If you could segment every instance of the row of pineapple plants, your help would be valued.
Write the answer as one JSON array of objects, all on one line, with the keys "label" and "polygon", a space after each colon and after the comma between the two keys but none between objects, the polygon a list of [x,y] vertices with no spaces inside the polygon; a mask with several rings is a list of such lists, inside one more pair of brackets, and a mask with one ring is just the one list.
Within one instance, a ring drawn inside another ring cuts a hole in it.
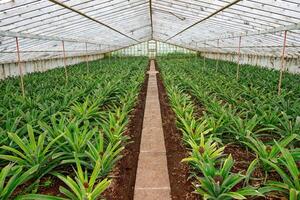
[{"label": "row of pineapple plants", "polygon": [[[0,163],[1,167],[0,178],[0,199],[56,199],[89,200],[98,199],[111,182],[110,173],[116,163],[121,157],[121,152],[130,139],[123,134],[129,121],[129,114],[133,108],[137,99],[140,88],[144,80],[145,69],[147,65],[147,58],[137,58],[124,60],[122,59],[90,61],[88,71],[85,63],[78,64],[67,68],[69,77],[66,83],[63,77],[63,69],[56,69],[41,73],[30,74],[24,77],[26,94],[23,98],[19,91],[18,78],[11,78],[0,82],[1,94],[0,135],[1,139],[0,154]],[[64,183],[59,187],[60,194],[52,197],[48,194],[39,194],[40,187],[45,185],[41,180],[46,177],[50,179],[54,177]],[[20,191],[19,187],[23,188],[25,184],[25,189]]]},{"label": "row of pineapple plants", "polygon": [[[191,176],[194,181],[195,192],[205,199],[243,199],[262,196],[288,198],[292,200],[300,199],[299,164],[300,160],[299,137],[300,126],[299,117],[299,86],[294,84],[300,79],[298,75],[284,74],[288,82],[284,82],[284,86],[288,88],[283,90],[283,95],[277,96],[276,90],[276,81],[273,80],[278,72],[245,65],[241,67],[241,80],[235,80],[236,63],[197,58],[190,58],[166,59],[162,56],[158,62],[171,105],[177,117],[177,127],[183,132],[183,140],[191,156],[182,161],[190,163],[192,171]],[[237,162],[232,156],[224,153],[227,147],[233,144],[237,145],[256,157],[249,164],[248,168],[240,172],[234,172],[233,168]],[[254,176],[254,172],[259,169],[264,172],[262,177]],[[268,177],[275,173],[279,176],[275,181]]]}]

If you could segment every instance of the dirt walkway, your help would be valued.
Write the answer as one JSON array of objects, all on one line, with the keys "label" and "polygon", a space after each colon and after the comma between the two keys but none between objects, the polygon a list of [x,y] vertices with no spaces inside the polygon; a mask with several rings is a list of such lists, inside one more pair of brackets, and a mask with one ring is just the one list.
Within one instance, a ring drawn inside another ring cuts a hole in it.
[{"label": "dirt walkway", "polygon": [[156,74],[155,65],[153,60],[151,60],[149,73],[148,87],[147,91],[146,104],[144,116],[143,126],[140,150],[136,180],[134,198],[134,200],[167,200],[171,199],[170,194],[170,184],[167,165],[166,150],[165,146],[160,107]]}]

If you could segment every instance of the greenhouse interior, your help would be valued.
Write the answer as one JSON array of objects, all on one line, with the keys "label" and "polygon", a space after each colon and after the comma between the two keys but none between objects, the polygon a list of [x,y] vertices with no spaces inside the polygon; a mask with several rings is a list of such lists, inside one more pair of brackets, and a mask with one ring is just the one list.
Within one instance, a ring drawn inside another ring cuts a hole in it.
[{"label": "greenhouse interior", "polygon": [[300,0],[0,0],[0,107],[0,200],[229,200],[233,199],[274,200],[300,200]]}]

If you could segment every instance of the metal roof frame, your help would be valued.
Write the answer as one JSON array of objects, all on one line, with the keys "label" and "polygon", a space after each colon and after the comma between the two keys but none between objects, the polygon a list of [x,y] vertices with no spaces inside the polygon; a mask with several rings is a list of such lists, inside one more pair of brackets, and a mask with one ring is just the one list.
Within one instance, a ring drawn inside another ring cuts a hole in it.
[{"label": "metal roof frame", "polygon": [[20,38],[21,59],[33,59],[37,57],[47,56],[47,52],[53,54],[61,52],[60,41],[66,41],[66,52],[72,55],[81,51],[86,43],[91,44],[88,48],[88,53],[99,50],[101,45],[101,51],[104,52],[134,44],[140,41],[145,41],[153,39],[159,41],[166,41],[171,44],[195,50],[228,53],[236,53],[238,46],[238,38],[242,36],[241,54],[266,54],[276,56],[281,54],[282,41],[284,31],[288,30],[287,37],[287,51],[286,56],[300,56],[300,4],[299,0],[200,0],[116,0],[112,1],[108,0],[99,1],[91,0],[19,0],[0,4],[0,62],[11,61],[15,59],[15,44],[14,37]]},{"label": "metal roof frame", "polygon": [[115,32],[119,33],[121,35],[137,42],[139,42],[139,41],[116,29],[94,18],[89,16],[82,12],[67,5],[59,1],[55,0],[48,0],[67,9],[80,15],[85,17],[86,18],[95,22],[112,30]]}]

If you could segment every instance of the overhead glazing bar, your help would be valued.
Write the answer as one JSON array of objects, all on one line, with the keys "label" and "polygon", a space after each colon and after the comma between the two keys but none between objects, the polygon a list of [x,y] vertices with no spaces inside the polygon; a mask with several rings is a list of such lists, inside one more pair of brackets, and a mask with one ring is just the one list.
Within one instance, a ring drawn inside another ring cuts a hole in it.
[{"label": "overhead glazing bar", "polygon": [[[228,33],[225,35],[212,39],[205,40],[206,41],[214,41],[220,39],[228,39],[237,38],[241,36],[243,37],[248,36],[254,36],[259,35],[272,34],[285,31],[295,30],[299,30],[300,28],[300,22],[292,25],[282,26],[277,26],[279,27],[264,30],[252,31],[247,31],[243,33],[239,33],[231,32],[233,33]],[[203,41],[197,41],[200,42],[204,42],[204,40]]]},{"label": "overhead glazing bar", "polygon": [[69,38],[54,36],[50,36],[34,34],[25,33],[9,31],[4,31],[0,30],[0,36],[7,37],[12,37],[35,39],[41,40],[58,41],[72,42],[81,43],[97,44],[101,44],[99,42],[93,41],[95,40],[91,40],[77,39]]},{"label": "overhead glazing bar", "polygon": [[172,36],[165,40],[165,42],[166,42],[175,37],[186,31],[191,28],[204,21],[212,17],[221,12],[227,8],[228,8],[233,5],[237,4],[239,2],[243,0],[236,0],[232,2],[225,6],[220,9],[219,9],[212,13],[208,16],[202,19],[187,27],[181,31]]},{"label": "overhead glazing bar", "polygon": [[67,5],[59,1],[55,0],[48,0],[51,2],[61,6],[74,12],[99,24],[106,27],[115,32],[119,33],[119,34],[124,36],[125,37],[135,41],[136,42],[140,42],[136,39],[135,39],[120,31],[102,22],[89,16],[82,12],[71,7],[70,7]]}]

